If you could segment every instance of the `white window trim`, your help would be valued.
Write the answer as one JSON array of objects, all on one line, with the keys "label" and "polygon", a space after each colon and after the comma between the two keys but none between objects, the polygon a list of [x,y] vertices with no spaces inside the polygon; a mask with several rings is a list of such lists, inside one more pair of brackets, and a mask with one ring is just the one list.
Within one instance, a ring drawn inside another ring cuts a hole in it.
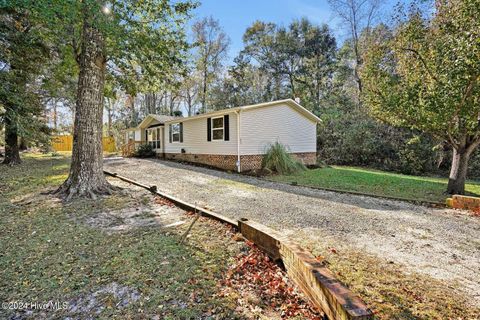
[{"label": "white window trim", "polygon": [[[211,141],[224,141],[225,135],[225,121],[224,116],[221,116],[217,117],[212,117],[211,120]],[[213,134],[214,130],[218,130],[217,131],[221,130],[223,131],[222,138],[220,139],[215,139]],[[214,119],[222,119],[222,127],[216,128],[214,128],[213,123],[214,123]]]},{"label": "white window trim", "polygon": [[[180,124],[181,123],[173,123],[170,128],[172,129],[171,136],[172,140],[172,144],[175,143],[181,143],[180,138],[181,131]],[[174,129],[173,129],[177,124],[178,126],[178,141],[175,141],[174,138]]]}]

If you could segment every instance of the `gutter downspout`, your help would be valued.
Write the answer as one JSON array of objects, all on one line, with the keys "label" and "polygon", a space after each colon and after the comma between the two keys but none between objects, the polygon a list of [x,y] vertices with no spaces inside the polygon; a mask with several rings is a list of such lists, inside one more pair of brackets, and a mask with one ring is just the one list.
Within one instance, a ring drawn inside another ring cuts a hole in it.
[{"label": "gutter downspout", "polygon": [[237,168],[237,172],[240,173],[241,171],[241,163],[240,144],[240,129],[241,121],[240,123],[241,110],[234,111],[237,116],[237,162],[236,164]]}]

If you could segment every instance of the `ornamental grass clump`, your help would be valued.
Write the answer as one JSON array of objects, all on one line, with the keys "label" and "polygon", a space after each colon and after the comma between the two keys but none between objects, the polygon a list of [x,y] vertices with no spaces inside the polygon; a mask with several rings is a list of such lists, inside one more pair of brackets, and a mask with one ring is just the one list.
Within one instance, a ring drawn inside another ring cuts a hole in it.
[{"label": "ornamental grass clump", "polygon": [[262,168],[269,172],[273,172],[284,175],[285,174],[290,174],[306,170],[305,165],[292,157],[288,152],[287,147],[282,144],[278,142],[273,143],[275,144],[270,145],[267,152],[264,156],[262,162]]}]

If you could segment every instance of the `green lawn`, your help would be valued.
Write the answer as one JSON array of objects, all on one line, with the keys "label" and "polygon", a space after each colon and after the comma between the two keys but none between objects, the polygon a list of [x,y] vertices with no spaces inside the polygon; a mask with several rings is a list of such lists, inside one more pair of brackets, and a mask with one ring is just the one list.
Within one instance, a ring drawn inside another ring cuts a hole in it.
[{"label": "green lawn", "polygon": [[[295,174],[283,176],[279,175],[275,176],[271,176],[267,178],[276,181],[329,189],[357,192],[375,195],[402,198],[416,200],[444,202],[446,197],[443,193],[446,189],[447,179],[434,177],[413,176],[386,172],[371,169],[341,166],[334,166],[330,167],[309,170]],[[466,187],[468,195],[480,196],[480,181],[468,181]]]},{"label": "green lawn", "polygon": [[[40,191],[51,190],[65,180],[70,160],[64,156],[53,157],[26,154],[22,165],[12,168],[0,165],[0,302],[43,303],[50,301],[75,303],[89,310],[46,312],[36,310],[30,318],[57,318],[74,317],[104,319],[110,318],[127,319],[190,319],[205,318],[212,314],[221,318],[242,318],[234,310],[238,307],[231,299],[217,296],[217,283],[242,246],[231,239],[223,226],[201,219],[197,222],[186,245],[180,244],[179,237],[189,225],[185,224],[175,228],[161,229],[154,227],[142,228],[124,232],[108,233],[83,222],[105,211],[153,204],[153,196],[145,192],[135,195],[130,192],[102,198],[95,202],[77,200],[66,205],[49,195],[42,195]],[[25,311],[9,310],[1,307],[0,318],[25,318]],[[98,305],[89,308],[88,302],[94,294]],[[109,288],[119,285],[119,295],[114,295]]]}]

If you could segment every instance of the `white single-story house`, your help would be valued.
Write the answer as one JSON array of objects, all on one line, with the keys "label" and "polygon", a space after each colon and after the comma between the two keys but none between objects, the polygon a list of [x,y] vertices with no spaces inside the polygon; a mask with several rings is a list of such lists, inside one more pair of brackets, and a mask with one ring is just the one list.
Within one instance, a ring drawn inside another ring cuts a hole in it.
[{"label": "white single-story house", "polygon": [[149,114],[136,128],[127,129],[126,134],[126,140],[137,145],[147,143],[151,144],[159,157],[208,165],[228,170],[234,170],[240,172],[260,169],[263,156],[271,144],[278,142],[286,146],[291,154],[307,165],[315,164],[317,143],[316,125],[322,120],[293,100],[288,99],[233,108],[187,117],[175,117]]}]

